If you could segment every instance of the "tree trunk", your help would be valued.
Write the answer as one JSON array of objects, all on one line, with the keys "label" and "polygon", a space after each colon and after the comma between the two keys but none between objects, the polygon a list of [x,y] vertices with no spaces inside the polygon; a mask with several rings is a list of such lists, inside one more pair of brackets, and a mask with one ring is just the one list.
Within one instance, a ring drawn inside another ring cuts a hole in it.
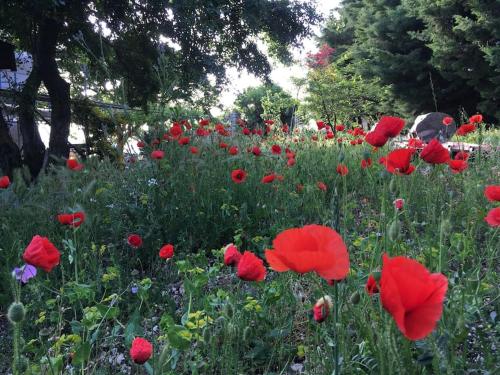
[{"label": "tree trunk", "polygon": [[33,62],[33,68],[20,93],[18,116],[18,121],[19,127],[22,137],[22,154],[24,164],[28,166],[32,177],[36,178],[40,171],[43,165],[45,150],[45,146],[41,139],[35,119],[35,112],[36,98],[41,82],[37,66],[36,58],[34,55]]},{"label": "tree trunk", "polygon": [[54,19],[46,18],[41,23],[40,30],[39,43],[37,49],[40,76],[48,91],[50,97],[51,107],[51,128],[49,144],[49,154],[58,158],[67,158],[69,155],[69,148],[68,139],[70,127],[71,114],[70,99],[70,84],[63,79],[60,75],[55,57],[57,41],[62,25],[61,23]]},{"label": "tree trunk", "polygon": [[21,159],[20,152],[18,147],[10,135],[9,129],[7,124],[3,116],[2,108],[0,108],[0,176],[5,175],[12,179],[13,175],[13,169],[21,167]]}]

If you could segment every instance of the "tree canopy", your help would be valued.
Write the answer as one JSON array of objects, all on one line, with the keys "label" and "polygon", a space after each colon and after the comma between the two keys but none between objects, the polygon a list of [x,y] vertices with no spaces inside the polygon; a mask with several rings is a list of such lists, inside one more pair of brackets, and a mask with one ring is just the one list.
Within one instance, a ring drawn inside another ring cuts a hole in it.
[{"label": "tree canopy", "polygon": [[390,88],[390,93],[395,102],[396,109],[410,115],[435,110],[456,114],[463,109],[469,114],[480,111],[490,119],[500,119],[499,105],[500,49],[500,32],[497,0],[464,1],[460,0],[438,1],[426,0],[343,0],[339,18],[331,18],[324,30],[323,40],[336,50],[334,56],[336,62],[344,55],[342,63],[350,65],[356,73],[367,79],[379,79],[380,84]]},{"label": "tree canopy", "polygon": [[[158,100],[158,94],[167,94],[166,101],[178,98],[189,99],[195,91],[201,91],[208,86],[219,87],[225,82],[225,69],[229,66],[244,68],[258,76],[265,76],[271,71],[267,56],[259,49],[257,41],[262,39],[268,44],[270,53],[284,61],[288,58],[288,47],[299,43],[300,39],[309,34],[311,26],[319,20],[312,1],[285,0],[279,1],[264,0],[232,1],[225,0],[201,1],[197,0],[105,1],[87,0],[82,1],[62,0],[5,0],[0,3],[1,38],[15,43],[19,49],[28,51],[33,57],[33,70],[23,90],[20,101],[20,124],[23,129],[24,158],[34,175],[40,170],[45,150],[34,124],[34,99],[42,82],[50,94],[52,109],[52,124],[49,153],[57,157],[66,157],[69,150],[67,141],[71,116],[70,85],[61,75],[61,71],[69,72],[71,84],[81,84],[83,90],[82,65],[89,71],[86,84],[91,88],[102,86],[106,81],[114,83],[114,89],[123,96],[123,102],[133,106],[145,106],[150,101]],[[159,70],[159,56],[168,63]]]}]

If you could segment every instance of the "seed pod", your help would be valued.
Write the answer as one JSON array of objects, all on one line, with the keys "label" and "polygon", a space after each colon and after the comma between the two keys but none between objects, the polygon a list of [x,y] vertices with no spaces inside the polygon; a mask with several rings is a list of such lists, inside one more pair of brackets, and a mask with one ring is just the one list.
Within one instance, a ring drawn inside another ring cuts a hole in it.
[{"label": "seed pod", "polygon": [[389,228],[388,235],[389,239],[392,241],[396,241],[399,239],[401,231],[401,225],[398,219],[394,219]]},{"label": "seed pod", "polygon": [[10,306],[8,310],[8,317],[9,321],[13,324],[19,323],[23,321],[25,317],[25,309],[23,304],[19,302],[15,302],[10,305]]},{"label": "seed pod", "polygon": [[351,295],[350,300],[350,302],[354,305],[358,304],[360,300],[360,295],[358,291],[356,291]]}]

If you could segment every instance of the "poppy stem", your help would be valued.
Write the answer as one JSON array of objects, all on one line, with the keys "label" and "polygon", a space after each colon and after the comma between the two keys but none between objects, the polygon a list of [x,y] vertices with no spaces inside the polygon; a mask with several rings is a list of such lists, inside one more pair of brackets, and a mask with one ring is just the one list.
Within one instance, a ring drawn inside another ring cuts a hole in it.
[{"label": "poppy stem", "polygon": [[334,282],[334,325],[333,330],[335,338],[334,355],[334,367],[335,371],[334,373],[335,375],[339,375],[340,373],[339,354],[339,342],[338,331],[337,327],[339,310],[338,304],[339,300],[338,295],[338,282]]}]

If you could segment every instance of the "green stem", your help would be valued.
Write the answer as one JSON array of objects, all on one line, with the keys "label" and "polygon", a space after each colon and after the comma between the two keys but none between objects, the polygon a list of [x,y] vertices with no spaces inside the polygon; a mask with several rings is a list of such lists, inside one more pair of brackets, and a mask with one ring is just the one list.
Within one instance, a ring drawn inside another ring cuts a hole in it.
[{"label": "green stem", "polygon": [[14,323],[14,327],[13,348],[13,353],[14,351],[13,360],[13,374],[15,375],[19,374],[18,364],[19,362],[19,351],[20,331],[20,327],[19,323]]},{"label": "green stem", "polygon": [[45,351],[45,355],[48,361],[49,367],[52,375],[55,375],[55,372],[50,358],[49,353],[44,343],[44,339],[42,338],[40,338],[40,341],[42,345],[43,350]]},{"label": "green stem", "polygon": [[333,330],[335,338],[334,355],[334,362],[335,370],[334,374],[337,375],[341,374],[340,373],[339,354],[339,337],[337,328],[339,309],[338,287],[338,283],[337,280],[334,284],[334,325]]}]

